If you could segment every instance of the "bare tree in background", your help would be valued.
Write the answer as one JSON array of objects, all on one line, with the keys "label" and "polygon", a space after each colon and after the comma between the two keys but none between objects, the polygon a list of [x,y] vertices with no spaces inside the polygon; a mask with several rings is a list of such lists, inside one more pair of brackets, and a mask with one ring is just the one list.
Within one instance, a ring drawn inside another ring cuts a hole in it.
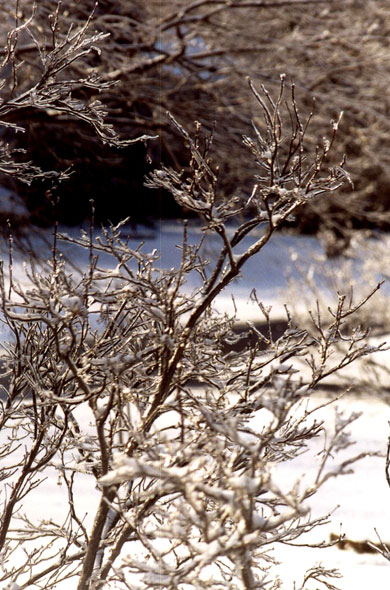
[{"label": "bare tree in background", "polygon": [[[218,121],[214,138],[221,159],[223,186],[226,194],[232,194],[245,177],[249,181],[255,171],[249,159],[242,158],[240,147],[242,133],[250,134],[250,120],[257,117],[255,101],[249,99],[242,80],[248,75],[258,83],[266,83],[268,88],[278,88],[279,74],[286,73],[295,86],[301,103],[311,109],[314,95],[319,114],[306,139],[313,147],[320,141],[323,127],[342,110],[346,113],[339,137],[341,150],[348,154],[354,190],[343,191],[330,202],[325,199],[305,206],[305,214],[300,216],[300,227],[310,231],[320,226],[337,232],[342,246],[349,240],[341,237],[354,225],[369,223],[386,227],[389,201],[388,152],[389,69],[388,52],[390,21],[387,0],[335,2],[331,0],[238,1],[218,0],[182,0],[117,2],[102,0],[96,7],[90,30],[109,35],[104,41],[106,52],[91,51],[82,61],[105,82],[104,86],[73,86],[73,91],[85,100],[102,99],[109,108],[109,121],[127,137],[158,133],[161,141],[148,143],[149,155],[157,166],[162,157],[166,165],[184,166],[179,135],[171,126],[166,116],[167,109],[188,126],[196,119],[210,130],[214,119]],[[35,118],[26,112],[29,131],[24,144],[43,160],[50,154],[50,164],[63,168],[74,156],[84,177],[83,192],[89,196],[94,192],[100,208],[104,206],[104,194],[109,186],[121,214],[138,215],[142,201],[155,204],[155,215],[179,211],[169,206],[169,199],[151,201],[151,194],[142,193],[142,172],[135,181],[136,171],[148,169],[141,145],[122,152],[100,149],[87,130],[71,122],[66,113],[47,110]],[[87,21],[94,4],[65,0],[58,11],[57,36],[64,39],[71,25],[76,30]],[[38,3],[35,18],[29,27],[42,46],[50,42],[52,25],[57,6],[55,0],[43,0]],[[24,39],[15,50],[15,56],[27,66],[17,80],[23,86],[41,74],[36,43]],[[77,61],[72,64],[70,79],[85,78],[86,66]],[[20,0],[19,7],[25,18],[30,15],[30,3]],[[119,82],[113,93],[106,85],[110,82]],[[67,196],[71,204],[73,189],[70,184]],[[58,138],[58,148],[53,150],[53,138]]]},{"label": "bare tree in background", "polygon": [[[212,135],[203,136],[199,123],[192,134],[172,116],[171,121],[190,152],[187,171],[163,167],[150,176],[149,185],[166,188],[181,205],[201,216],[203,233],[219,240],[221,253],[213,263],[202,257],[202,240],[190,246],[185,225],[179,267],[163,269],[157,252],[148,253],[142,245],[133,250],[120,235],[120,227],[112,227],[94,241],[92,229],[79,239],[66,238],[86,252],[90,263],[83,274],[71,273],[58,252],[57,235],[49,268],[29,266],[27,287],[18,286],[12,278],[12,251],[8,276],[3,272],[1,286],[2,320],[11,335],[2,355],[8,384],[2,387],[0,414],[2,473],[2,517],[0,525],[0,579],[5,589],[61,588],[61,582],[81,590],[111,588],[249,590],[281,587],[272,547],[293,543],[327,519],[310,515],[310,499],[328,479],[343,474],[364,454],[337,456],[350,445],[345,430],[355,417],[338,416],[333,434],[324,437],[324,450],[310,479],[280,488],[274,478],[279,466],[295,459],[326,426],[314,419],[316,406],[312,396],[324,379],[371,351],[364,334],[350,328],[349,320],[362,304],[341,296],[327,326],[316,316],[310,329],[299,329],[287,312],[288,328],[279,339],[272,335],[270,313],[253,294],[259,317],[269,328],[262,334],[255,325],[247,326],[252,335],[245,347],[235,348],[234,319],[213,311],[213,301],[236,278],[250,257],[259,256],[277,229],[305,203],[339,189],[347,177],[342,162],[333,169],[325,163],[339,124],[334,121],[329,137],[312,152],[304,145],[309,122],[300,115],[295,98],[282,80],[277,97],[249,82],[260,112],[253,136],[244,137],[243,158],[253,158],[258,174],[246,197],[226,198],[219,188],[218,169],[211,156]],[[28,510],[29,500],[43,488],[45,477],[59,479],[58,495],[62,494],[64,512],[37,522]],[[330,590],[337,572],[310,566],[295,587],[311,589],[320,583]],[[200,276],[200,287],[191,291],[187,283],[192,272]],[[87,488],[91,519],[79,503]],[[305,370],[295,367],[298,359],[306,359]]]},{"label": "bare tree in background", "polygon": [[[62,160],[60,170],[43,169],[32,161],[30,151],[11,146],[6,140],[10,130],[16,134],[30,134],[29,126],[38,113],[43,113],[50,118],[61,120],[61,125],[85,126],[100,142],[120,149],[152,137],[145,135],[129,139],[121,139],[110,123],[106,121],[107,108],[99,98],[91,98],[88,93],[97,95],[105,90],[112,89],[116,82],[102,79],[98,72],[88,67],[88,57],[101,54],[100,44],[107,38],[108,33],[90,31],[93,10],[85,15],[85,19],[71,24],[64,30],[60,27],[61,13],[61,2],[53,6],[53,13],[47,15],[47,30],[44,34],[37,18],[37,4],[16,2],[14,9],[1,7],[5,17],[2,21],[6,41],[1,52],[0,70],[1,78],[0,124],[2,135],[0,146],[0,170],[4,182],[11,177],[28,185],[37,180],[47,180],[51,188],[70,178],[72,161],[69,157],[68,165]],[[50,149],[55,151],[57,146],[52,136]],[[42,148],[48,150],[48,145],[43,141]],[[51,197],[51,189],[46,196]],[[39,190],[43,192],[41,184]]]}]

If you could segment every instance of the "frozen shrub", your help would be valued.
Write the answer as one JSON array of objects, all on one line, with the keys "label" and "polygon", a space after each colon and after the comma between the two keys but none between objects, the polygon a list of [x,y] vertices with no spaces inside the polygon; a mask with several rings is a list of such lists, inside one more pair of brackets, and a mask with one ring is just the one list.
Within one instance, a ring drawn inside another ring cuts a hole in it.
[{"label": "frozen shrub", "polygon": [[[299,328],[287,313],[288,328],[280,338],[273,337],[269,310],[258,301],[258,316],[269,328],[261,333],[253,323],[247,347],[234,350],[233,319],[213,312],[213,302],[251,257],[258,256],[277,228],[304,203],[338,188],[346,176],[342,165],[330,170],[325,162],[338,125],[334,123],[329,138],[311,154],[304,148],[307,125],[282,80],[279,94],[275,99],[263,88],[251,87],[263,117],[254,128],[254,138],[244,137],[243,157],[253,157],[259,172],[246,197],[227,199],[219,192],[218,171],[211,157],[212,136],[203,137],[198,124],[193,135],[172,118],[189,151],[189,172],[160,169],[149,180],[150,186],[170,190],[177,202],[200,215],[203,233],[217,235],[221,248],[215,263],[205,260],[200,243],[190,246],[185,225],[178,268],[163,269],[157,252],[148,253],[142,245],[132,250],[115,225],[94,240],[93,230],[77,239],[62,236],[89,253],[89,264],[82,274],[71,271],[59,254],[56,236],[49,265],[28,267],[29,286],[19,287],[12,278],[12,266],[1,276],[1,310],[10,338],[3,351],[4,375],[9,381],[2,389],[0,412],[2,479],[0,542],[2,585],[21,588],[61,587],[61,581],[79,590],[104,588],[231,589],[279,588],[277,564],[271,550],[276,545],[290,543],[322,523],[310,515],[310,498],[329,478],[344,474],[360,455],[337,459],[337,452],[350,446],[345,430],[355,417],[339,417],[311,480],[281,488],[273,476],[279,465],[295,459],[324,428],[304,406],[325,378],[369,351],[364,335],[349,331],[345,322],[359,307],[340,300],[329,323],[314,322],[311,330]],[[29,499],[44,485],[44,477],[58,477],[65,515],[50,515],[38,523],[28,512]],[[336,574],[318,566],[308,569],[300,589],[320,583],[331,590],[330,576]],[[191,292],[186,281],[192,272],[201,276],[201,286]],[[79,498],[88,488],[91,516],[80,508]],[[342,339],[343,353],[333,360],[334,347]],[[253,237],[249,248],[240,247],[246,236]],[[296,360],[306,359],[306,369],[297,368]],[[331,455],[337,460],[328,467]]]}]

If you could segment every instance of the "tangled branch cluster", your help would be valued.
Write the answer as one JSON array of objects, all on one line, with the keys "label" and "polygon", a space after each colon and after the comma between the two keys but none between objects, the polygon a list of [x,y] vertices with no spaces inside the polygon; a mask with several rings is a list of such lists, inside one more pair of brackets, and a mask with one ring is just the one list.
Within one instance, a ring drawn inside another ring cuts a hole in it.
[{"label": "tangled branch cluster", "polygon": [[[274,477],[278,467],[300,455],[314,437],[322,436],[324,426],[306,406],[324,378],[372,351],[365,334],[351,329],[347,321],[361,306],[341,297],[328,326],[315,317],[310,329],[299,329],[288,314],[288,327],[280,338],[273,337],[269,311],[258,301],[258,316],[269,328],[262,332],[254,325],[247,325],[252,336],[245,347],[235,349],[234,320],[213,311],[214,299],[236,278],[247,261],[260,253],[278,227],[306,201],[338,187],[345,172],[327,168],[325,156],[332,140],[310,154],[304,143],[306,126],[302,124],[293,94],[289,101],[289,125],[285,125],[282,113],[284,80],[277,100],[252,86],[266,123],[264,133],[256,126],[254,139],[245,138],[260,173],[247,199],[228,200],[218,190],[218,171],[211,158],[211,137],[202,140],[199,126],[193,136],[174,120],[190,151],[189,172],[178,172],[165,168],[152,174],[150,184],[170,190],[176,199],[201,215],[204,233],[218,237],[221,251],[214,263],[203,258],[202,241],[190,246],[185,227],[179,266],[164,270],[157,252],[148,253],[143,246],[131,248],[115,225],[94,240],[93,230],[78,239],[61,237],[87,253],[89,262],[84,273],[71,272],[59,253],[56,234],[52,259],[48,267],[29,266],[27,287],[18,286],[12,277],[12,266],[1,274],[1,307],[4,324],[10,335],[2,359],[7,386],[3,386],[0,407],[0,437],[2,464],[2,519],[0,524],[1,582],[9,588],[50,588],[66,581],[81,590],[102,588],[231,589],[278,588],[277,564],[271,550],[276,545],[290,543],[325,521],[310,515],[310,499],[329,478],[344,474],[365,453],[329,461],[350,446],[346,429],[356,417],[339,416],[333,435],[325,439],[324,450],[310,481],[281,488]],[[64,500],[65,514],[36,522],[21,509],[55,470]],[[307,571],[299,588],[310,588],[311,581],[335,588],[328,578],[337,574],[316,566]],[[85,485],[90,485],[97,504],[92,518],[87,518],[78,501]],[[188,289],[191,272],[201,276],[201,285],[195,290]],[[239,221],[242,210],[251,212],[249,220]],[[241,249],[248,236],[252,245]]]}]

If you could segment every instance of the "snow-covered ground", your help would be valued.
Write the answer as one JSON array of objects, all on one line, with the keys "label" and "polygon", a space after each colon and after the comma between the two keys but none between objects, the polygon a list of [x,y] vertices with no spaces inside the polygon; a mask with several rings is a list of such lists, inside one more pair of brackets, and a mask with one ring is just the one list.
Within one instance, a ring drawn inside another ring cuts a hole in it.
[{"label": "snow-covered ground", "polygon": [[[384,469],[385,461],[383,457],[369,457],[356,464],[353,473],[329,480],[320,491],[307,501],[313,516],[318,517],[331,513],[328,524],[316,529],[308,537],[296,539],[297,544],[324,540],[328,542],[330,533],[343,533],[351,540],[377,542],[376,529],[384,542],[390,541],[390,490],[386,485]],[[280,562],[277,572],[285,583],[283,589],[294,590],[293,581],[299,589],[305,570],[320,563],[330,569],[338,568],[343,577],[332,582],[343,590],[368,590],[375,580],[375,590],[387,590],[390,571],[390,564],[379,554],[360,554],[350,549],[343,551],[335,547],[319,549],[279,545],[275,547],[275,555]],[[388,422],[390,418],[389,408],[381,401],[365,398],[346,397],[338,402],[338,407],[348,415],[352,412],[361,412],[361,416],[349,429],[356,444],[345,453],[351,456],[363,451],[384,452],[389,431]],[[37,519],[49,520],[51,516],[58,523],[66,514],[66,489],[58,480],[53,468],[53,476],[29,496],[28,506],[23,511]],[[291,489],[296,481],[300,480],[302,485],[312,481],[315,476],[324,439],[317,439],[310,447],[306,453],[278,468],[273,477],[282,489]],[[93,478],[81,475],[85,492],[80,494],[80,487],[75,499],[78,513],[85,515],[85,524],[91,523],[99,496],[95,489]],[[334,406],[325,405],[319,415],[331,429],[334,420]],[[312,401],[317,407],[328,399],[317,395]],[[58,585],[59,590],[67,590],[67,584]]]},{"label": "snow-covered ground", "polygon": [[[385,478],[385,461],[383,457],[367,457],[353,467],[353,473],[329,480],[308,502],[314,516],[322,516],[331,513],[328,524],[314,530],[309,539],[318,541],[322,539],[328,540],[331,533],[337,534],[344,533],[349,540],[378,542],[377,531],[384,542],[390,542],[389,526],[390,522],[390,491]],[[333,583],[344,590],[364,590],[373,587],[377,590],[388,588],[390,565],[379,553],[359,554],[351,549],[341,550],[336,547],[321,549],[283,547],[278,549],[277,554],[280,558],[283,579],[302,581],[302,576],[306,568],[319,562],[325,566],[339,569],[343,578]],[[355,444],[345,452],[351,456],[364,451],[384,453],[389,432],[390,411],[384,402],[367,397],[358,398],[349,396],[337,402],[338,408],[348,415],[355,411],[362,414],[348,429]],[[324,440],[319,440],[311,444],[309,451],[286,465],[279,475],[279,481],[287,485],[299,478],[309,481],[315,471]],[[334,406],[330,405],[321,410],[320,416],[331,429],[334,419]],[[319,406],[323,400],[319,395],[312,401]],[[297,539],[298,544],[305,541]],[[294,588],[292,584],[286,587]]]},{"label": "snow-covered ground", "polygon": [[[382,456],[363,460],[355,465],[354,473],[328,481],[318,494],[307,501],[316,517],[332,512],[328,524],[315,531],[314,538],[327,540],[330,533],[344,532],[348,538],[358,541],[366,540],[377,541],[375,528],[385,542],[390,541],[390,492],[385,479],[385,460]],[[283,314],[283,303],[286,297],[287,281],[286,276],[296,273],[293,262],[311,252],[321,255],[321,247],[315,238],[276,235],[258,256],[252,259],[246,267],[240,280],[218,299],[217,308],[228,311],[233,309],[232,294],[241,320],[255,319],[256,309],[250,301],[250,293],[254,287],[265,305],[272,305],[275,320]],[[374,586],[376,590],[389,588],[390,565],[380,554],[359,554],[351,550],[341,551],[335,547],[321,550],[302,547],[297,548],[282,546],[276,549],[276,554],[281,560],[280,572],[285,583],[284,588],[293,589],[292,581],[296,579],[298,588],[304,571],[315,563],[321,562],[328,567],[340,569],[344,577],[334,583],[344,590],[364,590]],[[357,454],[363,450],[385,452],[389,429],[389,409],[383,401],[367,396],[357,398],[347,396],[338,402],[339,407],[347,412],[362,412],[361,416],[350,428],[355,445],[348,452]],[[176,246],[180,239],[181,229],[176,225],[162,225],[145,240],[144,250],[150,251],[155,248],[161,252],[161,267],[171,267],[177,265],[180,259],[180,251]],[[310,448],[308,452],[280,467],[275,475],[278,481],[291,485],[303,475],[309,482],[316,470],[323,441],[317,440]],[[43,515],[48,519],[51,512],[57,519],[62,507],[61,492],[56,480],[46,482],[34,501],[30,500],[27,510],[36,517]],[[76,500],[91,515],[92,481],[90,488]],[[326,406],[321,412],[326,424],[333,425],[334,406]],[[15,256],[14,273],[18,279],[24,281],[22,261]],[[74,264],[81,270],[88,260],[88,252],[73,257]],[[207,241],[205,247],[211,258],[218,247],[218,243]],[[74,250],[70,244],[64,246],[65,254],[72,259]],[[194,230],[190,234],[190,241],[198,240],[198,232]],[[198,278],[192,275],[189,287],[197,285]],[[318,395],[312,402],[319,405],[323,400]],[[331,274],[333,262],[328,262],[328,269]],[[45,499],[44,507],[41,500],[43,492]],[[140,240],[136,240],[131,244],[136,246]],[[293,248],[298,254],[293,255]]]},{"label": "snow-covered ground", "polygon": [[[313,255],[321,256],[322,247],[316,238],[311,236],[299,236],[287,234],[275,234],[267,245],[262,249],[261,254],[248,260],[239,278],[223,293],[218,298],[215,306],[218,310],[233,313],[236,306],[238,319],[258,319],[257,307],[249,299],[254,288],[265,306],[272,306],[272,315],[274,319],[285,318],[284,304],[288,299],[287,287],[289,278],[296,278],[300,275],[297,264],[297,260]],[[143,251],[150,252],[156,249],[161,255],[159,265],[163,268],[177,267],[180,263],[183,234],[183,225],[181,221],[171,221],[158,223],[154,229],[147,228],[138,230],[140,237],[129,238],[130,247],[135,248],[143,241]],[[204,236],[199,225],[191,225],[188,234],[188,243],[197,244],[202,237],[204,241],[202,255],[211,261],[216,258],[221,247],[221,239],[217,236]],[[78,249],[75,257],[75,248],[72,244],[60,242],[60,247],[66,255],[80,266],[88,263],[88,251]],[[234,254],[239,254],[248,248],[260,235],[251,233],[236,249]],[[188,277],[187,288],[190,289],[201,284],[199,273],[193,273]],[[326,267],[330,273],[333,267],[337,268],[337,261],[327,260]],[[62,232],[72,237],[77,236],[77,230],[69,229]],[[121,232],[126,238],[126,232],[132,237],[132,229],[125,226]],[[100,261],[103,265],[113,263],[103,256]],[[321,284],[321,275],[315,279]],[[324,281],[321,289],[327,288]]]},{"label": "snow-covered ground", "polygon": [[[307,274],[308,281],[315,283],[323,294],[335,299],[330,277],[339,272],[340,263],[338,259],[327,259],[322,255],[323,251],[321,244],[314,236],[308,236],[278,233],[273,235],[270,241],[259,254],[246,262],[239,278],[218,297],[215,305],[218,310],[232,313],[236,307],[238,319],[256,319],[258,315],[257,308],[250,299],[251,292],[255,289],[264,306],[272,306],[272,319],[285,318],[284,303],[300,306],[294,292],[294,301],[288,291],[288,280],[302,279],[302,273]],[[129,246],[134,249],[142,243],[142,250],[146,252],[157,250],[160,254],[159,265],[163,268],[177,267],[180,263],[183,234],[183,225],[181,221],[159,222],[155,228],[139,228],[138,236],[132,237],[134,233],[131,227],[124,226],[121,231],[124,238],[129,237]],[[221,240],[217,235],[205,236],[198,225],[192,225],[188,232],[188,243],[197,244],[203,237],[202,255],[212,261],[218,255],[221,245]],[[80,248],[69,242],[58,240],[58,247],[73,264],[75,269],[83,270],[88,263],[89,249]],[[33,238],[31,243],[44,259],[51,260],[51,232],[41,231],[42,240],[37,237]],[[260,235],[250,233],[235,250],[235,254],[240,254],[250,246]],[[14,276],[23,281],[25,272],[22,259],[16,255],[13,262],[14,268]],[[199,273],[192,273],[187,280],[187,289],[201,285]],[[354,282],[360,282],[361,261],[356,261],[353,268]],[[71,238],[79,237],[79,230],[72,228],[65,228],[59,231]],[[114,264],[113,259],[101,253],[99,262],[103,267]],[[309,261],[314,257],[321,260],[321,268],[316,269]],[[2,256],[6,267],[9,258],[3,243]],[[301,293],[303,303],[306,297]]]}]

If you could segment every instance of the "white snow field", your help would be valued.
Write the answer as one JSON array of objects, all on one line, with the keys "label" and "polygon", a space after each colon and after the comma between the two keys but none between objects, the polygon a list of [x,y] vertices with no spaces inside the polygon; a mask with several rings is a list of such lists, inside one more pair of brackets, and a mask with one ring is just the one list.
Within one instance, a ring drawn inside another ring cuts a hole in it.
[{"label": "white snow field", "polygon": [[[349,540],[378,542],[377,531],[384,542],[390,542],[390,491],[385,478],[385,460],[383,457],[367,457],[353,466],[353,473],[329,480],[308,502],[314,516],[322,516],[332,512],[328,524],[315,529],[307,539],[297,539],[296,544],[323,539],[328,540],[331,533],[335,534],[344,533]],[[277,553],[281,562],[281,573],[283,580],[291,582],[285,588],[293,588],[293,580],[301,581],[306,567],[319,563],[330,568],[338,568],[343,577],[332,582],[344,590],[361,590],[369,588],[384,590],[389,587],[390,565],[379,553],[359,554],[351,549],[341,550],[336,547],[322,549],[279,547]],[[349,396],[337,402],[337,407],[348,415],[354,412],[361,412],[361,416],[348,429],[355,444],[346,451],[350,456],[365,451],[384,453],[389,432],[390,409],[384,402],[364,396],[360,398]],[[279,475],[280,481],[287,485],[300,477],[309,481],[319,460],[318,454],[321,450],[323,441],[318,440],[309,450],[294,461],[288,463]],[[330,427],[334,420],[335,409],[333,404],[321,410],[321,416]],[[313,400],[313,404],[319,404],[326,399],[319,396]]]},{"label": "white snow field", "polygon": [[[367,458],[355,464],[353,473],[328,480],[322,489],[307,501],[315,517],[330,514],[327,524],[314,530],[309,536],[297,539],[296,544],[328,540],[330,533],[344,533],[351,540],[377,542],[376,530],[384,542],[390,542],[390,489],[386,484],[384,455],[390,430],[389,424],[390,414],[386,402],[370,396],[368,390],[366,395],[355,397],[350,395],[342,397],[337,403],[339,409],[348,413],[361,412],[360,416],[350,427],[351,437],[356,443],[344,452],[350,455],[358,454],[362,451],[380,452],[383,456]],[[261,253],[248,263],[239,282],[218,300],[217,308],[222,311],[233,311],[232,294],[234,298],[240,320],[256,319],[253,305],[249,300],[252,289],[256,288],[258,297],[267,305],[272,305],[275,319],[283,315],[283,299],[286,295],[287,275],[297,273],[293,269],[293,259],[303,258],[309,251],[321,255],[321,247],[316,239],[302,236],[276,235]],[[283,581],[282,589],[291,590],[300,586],[304,572],[307,568],[319,563],[330,568],[339,568],[343,578],[329,581],[344,590],[384,590],[389,587],[390,565],[379,553],[363,554],[350,549],[342,551],[336,547],[320,549],[282,545],[274,550],[281,563],[278,570]],[[53,474],[29,499],[23,510],[34,519],[53,517],[58,522],[64,512],[64,496],[66,492]],[[274,475],[276,481],[291,488],[296,480],[301,479],[301,485],[311,481],[315,476],[324,439],[313,441],[307,452],[279,467]],[[161,252],[161,267],[177,266],[181,254],[176,246],[180,239],[180,229],[174,224],[162,224],[150,238],[145,240],[144,250],[150,251],[155,248]],[[94,499],[96,495],[93,481],[84,477],[86,483],[83,492],[77,498],[77,502],[87,521],[93,517]],[[331,429],[334,422],[334,405],[325,405],[320,411],[321,418]],[[14,263],[14,274],[21,282],[25,281],[22,260],[16,257]],[[88,252],[80,253],[72,261],[81,270],[88,260]],[[318,393],[311,402],[321,406],[328,398]],[[71,260],[75,249],[66,243],[63,250]],[[207,242],[206,247],[212,255],[218,244]],[[190,241],[198,239],[198,230],[190,232]],[[189,281],[195,286],[199,278],[192,276]],[[327,263],[331,274],[334,262]],[[57,587],[66,590],[66,583]],[[290,254],[293,247],[298,254]],[[358,266],[354,271],[359,276]]]},{"label": "white snow field", "polygon": [[[313,516],[318,517],[331,513],[328,524],[323,525],[304,537],[298,538],[296,544],[328,540],[330,533],[342,533],[354,541],[377,541],[376,529],[384,542],[390,541],[390,490],[386,484],[384,468],[385,462],[384,457],[369,457],[355,464],[353,473],[329,480],[319,491],[307,501]],[[275,555],[280,562],[276,571],[283,581],[283,590],[294,590],[294,581],[299,589],[306,569],[320,563],[330,569],[338,568],[343,578],[328,581],[343,590],[387,589],[390,572],[390,564],[379,554],[359,554],[350,549],[344,551],[334,547],[321,549],[280,545],[275,548]],[[346,413],[361,412],[361,416],[349,429],[356,444],[346,451],[343,458],[365,451],[385,451],[389,428],[390,412],[384,402],[363,397],[358,398],[349,396],[337,401],[338,408]],[[59,523],[66,518],[66,487],[59,484],[58,477],[53,468],[53,475],[28,497],[28,503],[21,509],[35,521],[52,519]],[[323,438],[312,444],[306,453],[278,468],[273,474],[273,478],[282,489],[291,489],[296,481],[300,480],[302,486],[313,481],[317,470],[320,452],[324,443]],[[91,523],[99,497],[92,477],[82,475],[83,489],[77,488],[78,492],[75,498],[78,513],[85,515],[85,524]],[[327,405],[321,411],[321,417],[330,428],[334,421],[334,405]],[[322,405],[328,399],[319,395],[313,399],[313,404]],[[60,590],[69,590],[69,582],[55,586]],[[84,420],[90,419],[86,414]]]}]

